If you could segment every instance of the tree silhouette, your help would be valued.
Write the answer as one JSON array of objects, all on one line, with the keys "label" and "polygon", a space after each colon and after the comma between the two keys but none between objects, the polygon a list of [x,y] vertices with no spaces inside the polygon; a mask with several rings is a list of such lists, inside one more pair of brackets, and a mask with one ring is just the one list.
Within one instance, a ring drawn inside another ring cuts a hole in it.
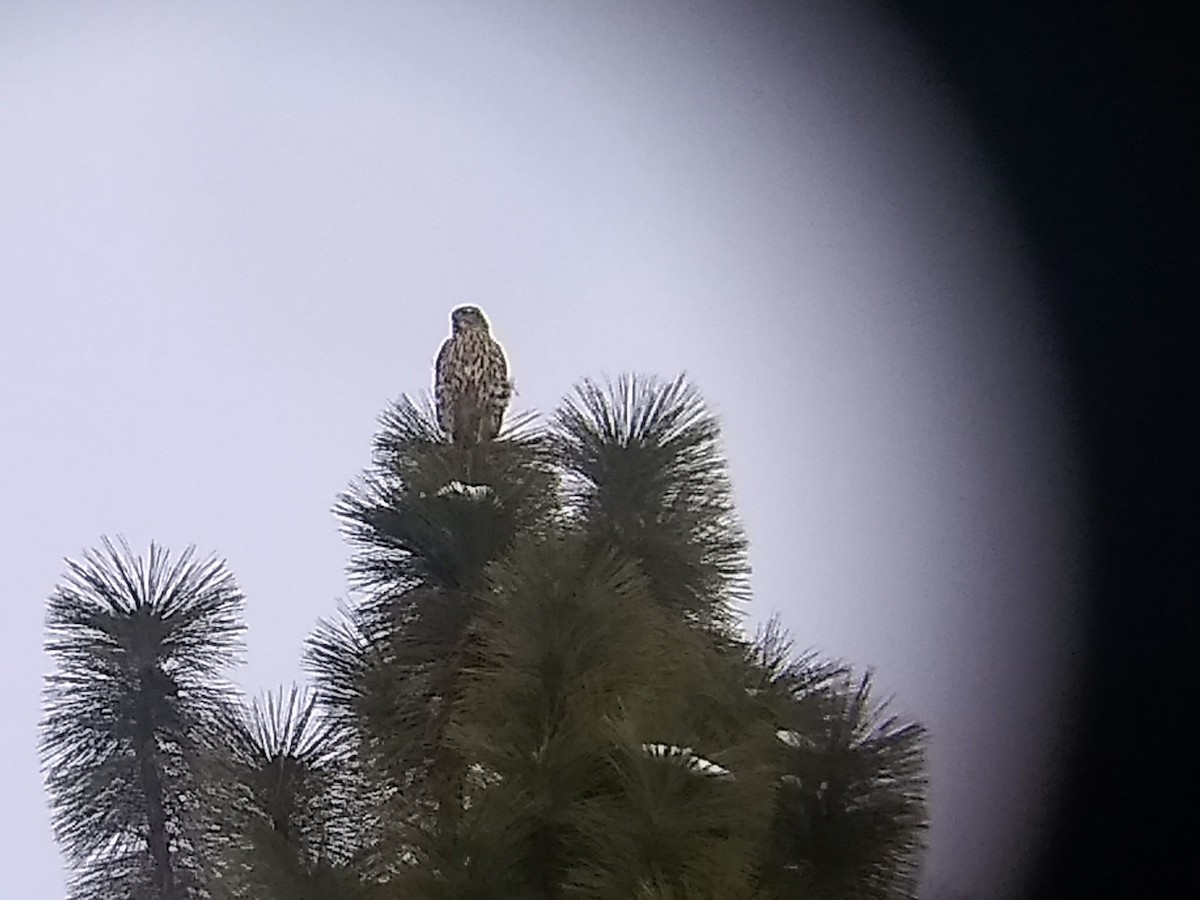
[{"label": "tree silhouette", "polygon": [[233,777],[240,791],[227,813],[228,838],[223,847],[225,892],[232,896],[284,900],[321,897],[362,898],[373,896],[370,884],[363,878],[362,855],[369,845],[365,803],[353,767],[347,765],[327,721],[321,719],[312,695],[295,687],[260,696],[247,710],[233,736]]},{"label": "tree silhouette", "polygon": [[219,809],[217,767],[226,749],[233,712],[231,691],[220,675],[239,655],[241,594],[223,564],[214,559],[196,562],[190,550],[173,562],[166,551],[152,543],[146,558],[134,557],[126,544],[103,540],[103,550],[88,552],[82,562],[70,561],[68,575],[49,599],[47,649],[58,667],[47,679],[46,712],[41,728],[41,745],[56,835],[74,871],[70,896],[82,898],[150,898],[172,900],[206,896],[205,885],[212,862],[209,853],[214,810]]},{"label": "tree silhouette", "polygon": [[926,824],[924,757],[925,731],[921,726],[888,714],[888,701],[878,702],[871,697],[871,672],[856,677],[844,669],[815,689],[796,696],[796,715],[779,736],[786,749],[764,879],[784,895],[871,900],[895,900],[916,897],[923,834]]},{"label": "tree silhouette", "polygon": [[584,381],[545,424],[517,415],[494,440],[450,444],[428,406],[403,397],[384,411],[368,468],[337,499],[334,510],[354,551],[349,569],[352,592],[335,617],[319,622],[304,653],[316,690],[271,693],[243,709],[217,677],[235,655],[240,595],[217,564],[169,563],[156,547],[145,564],[110,545],[76,565],[50,601],[50,649],[60,668],[50,680],[43,742],[59,837],[76,873],[74,895],[106,898],[359,898],[548,900],[862,898],[913,897],[925,823],[924,732],[872,698],[871,677],[811,653],[797,655],[777,620],[747,638],[739,622],[749,595],[748,547],[735,511],[717,420],[688,381],[626,376],[613,381]]}]

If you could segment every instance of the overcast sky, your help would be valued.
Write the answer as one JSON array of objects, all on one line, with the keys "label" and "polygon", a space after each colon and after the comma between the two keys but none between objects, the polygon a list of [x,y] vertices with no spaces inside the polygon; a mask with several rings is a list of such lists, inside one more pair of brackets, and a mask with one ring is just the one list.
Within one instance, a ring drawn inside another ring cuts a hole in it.
[{"label": "overcast sky", "polygon": [[433,359],[455,304],[480,304],[508,352],[521,408],[548,411],[585,375],[688,372],[722,418],[737,498],[751,540],[755,593],[751,624],[778,610],[800,644],[877,670],[879,688],[931,729],[932,843],[926,878],[931,887],[993,896],[1036,841],[1066,726],[1081,545],[1069,412],[1020,233],[948,93],[914,47],[849,2],[817,2],[788,20],[748,11],[748,4],[598,2],[44,3],[3,0],[0,15],[0,588],[8,617],[0,639],[3,894],[59,900],[64,883],[37,765],[44,602],[72,557],[111,534],[224,556],[247,595],[248,661],[237,678],[250,693],[299,678],[302,640],[345,592],[346,550],[329,509],[337,493],[366,465],[376,416],[390,398],[429,390]]}]

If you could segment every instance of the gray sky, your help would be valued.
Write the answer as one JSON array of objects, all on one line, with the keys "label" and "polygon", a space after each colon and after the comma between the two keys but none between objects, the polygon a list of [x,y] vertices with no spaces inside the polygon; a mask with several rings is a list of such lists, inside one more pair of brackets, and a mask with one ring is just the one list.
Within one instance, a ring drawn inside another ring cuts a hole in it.
[{"label": "gray sky", "polygon": [[481,304],[508,352],[523,408],[549,411],[580,377],[629,371],[690,374],[722,418],[737,496],[752,544],[756,622],[778,609],[799,643],[877,670],[879,687],[932,729],[933,824],[927,882],[989,897],[1038,840],[1034,826],[1052,798],[1054,754],[1065,737],[1081,544],[1067,405],[1043,324],[1030,309],[1037,285],[987,167],[922,58],[882,24],[842,3],[811,3],[802,19],[774,21],[739,4],[615,2],[45,3],[0,3],[0,592],[6,604],[0,756],[4,895],[53,900],[64,891],[37,764],[44,602],[71,557],[110,533],[223,555],[248,596],[248,662],[238,679],[251,692],[298,678],[302,640],[343,594],[346,553],[329,506],[367,461],[376,416],[390,397],[429,390],[432,360],[454,304]]}]

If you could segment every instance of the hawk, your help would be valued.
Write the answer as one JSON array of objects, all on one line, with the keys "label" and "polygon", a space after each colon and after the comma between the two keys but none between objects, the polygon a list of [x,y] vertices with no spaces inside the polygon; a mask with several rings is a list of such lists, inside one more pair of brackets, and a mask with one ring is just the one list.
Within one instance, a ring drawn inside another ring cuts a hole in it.
[{"label": "hawk", "polygon": [[457,444],[472,444],[497,437],[512,392],[505,355],[499,343],[492,338],[487,320],[481,310],[474,306],[461,306],[451,313],[452,334],[442,345],[436,360],[434,393],[437,417],[442,428]]}]

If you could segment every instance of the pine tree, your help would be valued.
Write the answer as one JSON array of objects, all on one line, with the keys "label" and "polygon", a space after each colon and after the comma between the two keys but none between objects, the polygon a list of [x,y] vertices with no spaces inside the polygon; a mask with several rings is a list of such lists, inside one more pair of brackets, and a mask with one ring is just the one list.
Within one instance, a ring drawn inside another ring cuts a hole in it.
[{"label": "pine tree", "polygon": [[422,409],[404,398],[387,411],[376,439],[372,466],[339,500],[335,510],[357,550],[350,572],[360,600],[338,620],[324,623],[310,641],[307,658],[330,717],[345,747],[351,748],[382,805],[377,814],[385,826],[378,838],[379,876],[394,875],[398,860],[412,860],[420,843],[456,835],[469,767],[448,739],[447,730],[469,652],[477,599],[487,565],[507,551],[518,534],[537,534],[555,515],[556,478],[541,440],[517,419],[503,440],[464,447],[445,441],[427,404]]},{"label": "pine tree", "polygon": [[[850,673],[812,657],[793,660],[778,630],[747,642],[737,622],[749,583],[745,541],[735,516],[717,422],[688,382],[626,377],[612,383],[583,382],[543,432],[524,420],[497,441],[465,448],[448,446],[429,414],[403,398],[384,416],[371,469],[341,499],[337,508],[358,551],[351,568],[359,594],[340,621],[323,625],[309,646],[309,660],[329,709],[373,772],[391,831],[381,844],[384,872],[413,897],[784,897],[799,885],[840,884],[835,859],[800,855],[785,837],[796,824],[793,725],[827,732]],[[845,852],[887,896],[905,895],[923,821],[922,783],[901,766],[878,776],[877,794],[897,779],[912,798],[890,842],[865,830],[841,829],[861,844]],[[878,741],[859,747],[863,772],[892,764]],[[810,841],[839,840],[829,817],[805,822]],[[919,766],[921,731],[914,726],[899,737]],[[822,742],[822,763],[839,752],[835,738]]]},{"label": "pine tree", "polygon": [[[746,541],[736,517],[717,421],[687,381],[626,377],[613,382],[583,382],[547,423],[517,416],[494,441],[453,445],[428,408],[403,397],[384,412],[368,469],[338,498],[334,509],[352,546],[351,596],[336,617],[320,622],[304,653],[316,690],[271,693],[247,707],[235,704],[216,671],[233,659],[240,596],[220,571],[185,561],[171,569],[157,548],[146,566],[112,549],[79,565],[51,599],[50,646],[60,670],[51,680],[43,738],[60,839],[76,872],[75,896],[160,900],[191,898],[482,900],[912,898],[925,823],[924,730],[892,715],[872,697],[871,677],[812,654],[797,655],[777,621],[748,638],[740,625],[749,585]],[[128,792],[119,796],[105,786],[114,771]]]},{"label": "pine tree", "polygon": [[239,649],[242,596],[229,573],[218,560],[196,561],[190,550],[176,560],[155,544],[143,559],[105,539],[101,550],[69,563],[69,573],[49,600],[47,649],[58,669],[48,677],[41,743],[56,836],[73,871],[69,897],[92,900],[189,900],[209,896],[207,886],[213,870],[212,833],[221,827],[214,814],[222,809],[220,762],[228,745],[234,705],[222,671],[236,660]]}]

